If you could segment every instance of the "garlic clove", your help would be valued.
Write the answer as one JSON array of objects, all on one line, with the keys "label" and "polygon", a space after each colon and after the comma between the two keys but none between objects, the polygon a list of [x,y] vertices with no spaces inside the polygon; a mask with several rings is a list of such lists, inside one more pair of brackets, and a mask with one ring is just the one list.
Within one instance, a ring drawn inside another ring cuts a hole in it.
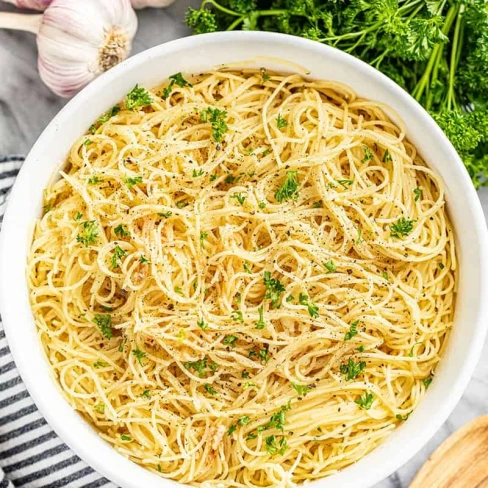
[{"label": "garlic clove", "polygon": [[175,0],[131,0],[133,8],[138,9],[142,9],[148,7],[158,8],[162,7],[166,7],[172,4]]},{"label": "garlic clove", "polygon": [[4,0],[5,2],[13,4],[17,7],[21,8],[37,10],[44,10],[48,7],[52,0]]},{"label": "garlic clove", "polygon": [[41,78],[59,96],[70,97],[102,73],[124,60],[130,53],[133,38],[137,29],[137,18],[129,0],[83,0],[82,2],[70,0],[53,0],[43,17],[37,38],[39,57],[38,65]]}]

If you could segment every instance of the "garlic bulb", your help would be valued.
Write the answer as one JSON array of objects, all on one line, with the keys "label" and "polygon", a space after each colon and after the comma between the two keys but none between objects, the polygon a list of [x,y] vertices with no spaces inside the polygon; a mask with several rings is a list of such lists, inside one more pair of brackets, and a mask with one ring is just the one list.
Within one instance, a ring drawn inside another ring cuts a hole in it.
[{"label": "garlic bulb", "polygon": [[13,4],[17,7],[21,8],[37,10],[45,10],[52,0],[3,0],[6,2]]},{"label": "garlic bulb", "polygon": [[166,7],[170,5],[175,1],[173,0],[131,0],[132,6],[136,9],[140,9],[148,7],[152,7],[156,8],[161,7]]}]

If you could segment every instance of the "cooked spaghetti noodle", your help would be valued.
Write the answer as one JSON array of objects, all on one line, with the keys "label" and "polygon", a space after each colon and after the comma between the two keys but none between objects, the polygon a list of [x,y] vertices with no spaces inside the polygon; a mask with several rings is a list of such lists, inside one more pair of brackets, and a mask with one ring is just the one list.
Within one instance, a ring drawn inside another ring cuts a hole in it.
[{"label": "cooked spaghetti noodle", "polygon": [[177,73],[163,86],[149,92],[137,86],[123,102],[102,116],[73,146],[61,178],[46,189],[44,214],[37,224],[28,263],[32,309],[49,362],[69,402],[121,453],[160,476],[203,487],[286,487],[330,475],[365,456],[409,416],[421,400],[431,382],[453,320],[457,268],[453,232],[446,213],[442,180],[424,164],[402,127],[391,121],[380,104],[359,98],[352,90],[337,83],[251,70],[223,70],[186,78]]}]

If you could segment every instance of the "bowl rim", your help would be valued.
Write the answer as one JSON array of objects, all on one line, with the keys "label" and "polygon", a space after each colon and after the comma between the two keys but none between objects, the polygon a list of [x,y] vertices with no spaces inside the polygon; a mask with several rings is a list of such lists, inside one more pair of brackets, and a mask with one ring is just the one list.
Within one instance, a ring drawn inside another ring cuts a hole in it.
[{"label": "bowl rim", "polygon": [[[459,183],[465,187],[467,200],[473,217],[475,239],[481,248],[488,248],[488,233],[482,208],[468,174],[449,140],[425,110],[407,93],[386,76],[362,61],[337,49],[314,41],[279,33],[238,31],[234,32],[218,32],[182,38],[161,44],[131,57],[95,80],[67,103],[48,125],[29,152],[12,189],[5,213],[0,240],[0,270],[7,264],[8,229],[15,225],[15,202],[22,197],[21,192],[30,167],[36,162],[36,155],[43,151],[44,144],[71,114],[76,114],[83,102],[101,93],[127,71],[147,62],[155,55],[160,56],[182,48],[188,50],[217,42],[223,43],[237,39],[286,44],[293,44],[306,50],[314,50],[331,59],[353,66],[368,75],[374,83],[386,87],[408,103],[419,117],[419,121],[452,153],[452,163],[459,174]],[[41,413],[56,433],[79,457],[100,474],[124,487],[136,487],[140,486],[157,487],[169,482],[178,487],[183,485],[168,479],[162,479],[125,458],[107,443],[99,438],[94,452],[92,443],[79,443],[78,434],[95,443],[95,430],[63,400],[65,405],[56,405],[56,410],[64,414],[60,416],[53,413],[50,403],[53,391],[48,395],[39,387],[29,367],[29,357],[23,354],[21,339],[15,331],[15,308],[8,298],[11,293],[6,273],[0,273],[0,303],[7,340],[18,370],[28,391]],[[488,301],[480,301],[477,314],[476,331],[470,344],[469,353],[458,375],[454,380],[452,390],[447,392],[445,402],[435,417],[426,422],[423,430],[401,453],[397,453],[386,463],[375,467],[374,472],[365,473],[360,486],[368,487],[384,479],[404,464],[425,445],[445,421],[460,399],[472,375],[481,353],[488,328]],[[488,259],[481,259],[479,264],[481,269],[480,290],[485,294],[488,290]],[[69,416],[76,425],[72,428],[66,429],[65,416]],[[77,415],[81,422],[75,421],[68,411]],[[354,486],[340,483],[333,486]],[[317,486],[323,479],[313,485]]]}]

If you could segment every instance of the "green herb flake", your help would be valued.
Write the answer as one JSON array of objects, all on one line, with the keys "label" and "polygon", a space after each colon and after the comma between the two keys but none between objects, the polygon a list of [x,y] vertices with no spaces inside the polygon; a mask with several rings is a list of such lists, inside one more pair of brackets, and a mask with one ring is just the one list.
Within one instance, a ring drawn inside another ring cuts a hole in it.
[{"label": "green herb flake", "polygon": [[105,411],[105,405],[102,403],[100,403],[96,405],[95,404],[94,408],[97,412],[102,413],[106,412]]},{"label": "green herb flake", "polygon": [[132,437],[124,434],[123,433],[120,437],[122,441],[129,441],[129,442],[133,440]]},{"label": "green herb flake", "polygon": [[310,387],[306,385],[300,385],[292,382],[291,385],[295,390],[298,394],[300,396],[304,396],[310,391]]},{"label": "green herb flake", "polygon": [[351,325],[348,332],[345,333],[344,340],[345,341],[351,340],[353,337],[357,335],[357,327],[359,323],[359,320],[354,320],[351,324]]},{"label": "green herb flake", "polygon": [[149,260],[143,255],[142,254],[139,258],[139,262],[142,264],[151,264]]},{"label": "green herb flake", "polygon": [[351,186],[353,184],[353,180],[347,179],[338,179],[337,182],[345,188],[347,188],[347,186]]},{"label": "green herb flake", "polygon": [[141,176],[137,176],[135,177],[128,177],[124,179],[124,182],[127,186],[130,189],[137,184],[144,182]]},{"label": "green herb flake", "polygon": [[204,320],[202,319],[197,321],[197,324],[200,329],[204,331],[205,330],[208,328],[208,324],[204,322]]},{"label": "green herb flake", "polygon": [[439,267],[442,271],[445,267],[446,266],[442,263],[439,263]]},{"label": "green herb flake", "polygon": [[93,321],[99,328],[103,336],[108,339],[111,339],[113,334],[111,316],[108,314],[95,314],[93,320]]},{"label": "green herb flake", "polygon": [[83,216],[84,215],[80,212],[77,212],[76,216],[74,217],[74,221],[80,221]]},{"label": "green herb flake", "polygon": [[364,394],[354,401],[355,403],[359,405],[361,409],[368,410],[371,408],[374,399],[374,395],[367,391]]},{"label": "green herb flake", "polygon": [[262,330],[265,326],[264,317],[264,309],[263,305],[262,305],[258,307],[259,316],[259,320],[258,321],[256,324],[256,329]]},{"label": "green herb flake", "polygon": [[317,305],[310,299],[308,295],[300,293],[299,296],[299,303],[304,306],[306,306],[309,314],[312,318],[318,318],[319,316],[319,310]]},{"label": "green herb flake", "polygon": [[422,380],[423,385],[424,383],[425,389],[428,389],[433,380],[433,377],[431,376],[427,377],[429,378],[423,379]]},{"label": "green herb flake", "polygon": [[224,135],[228,128],[226,120],[227,116],[227,111],[209,107],[200,113],[201,122],[205,123],[209,122],[211,124],[212,132],[212,136],[215,142],[219,143],[223,140]]},{"label": "green herb flake", "polygon": [[233,321],[238,321],[242,323],[244,323],[244,321],[242,311],[232,311],[231,315]]},{"label": "green herb flake", "polygon": [[156,214],[159,216],[165,218],[169,218],[172,214],[171,210],[166,212],[161,212]]},{"label": "green herb flake", "polygon": [[120,111],[120,106],[116,105],[109,110],[100,117],[94,124],[90,126],[89,130],[91,134],[95,134],[99,127],[104,124],[113,117],[117,115]]},{"label": "green herb flake", "polygon": [[280,115],[282,114],[278,114],[276,120],[277,128],[280,129],[281,129],[288,126],[288,122]]},{"label": "green herb flake", "polygon": [[260,202],[258,205],[258,206],[260,209],[264,209],[266,207],[266,203],[264,202]]},{"label": "green herb flake", "polygon": [[90,244],[96,243],[99,234],[98,225],[96,221],[92,220],[93,221],[87,221],[82,223],[82,232],[77,235],[77,242],[82,243],[86,248]]},{"label": "green herb flake", "polygon": [[368,145],[363,145],[364,153],[364,155],[361,161],[363,163],[365,163],[374,159],[373,153],[372,152]]},{"label": "green herb flake", "polygon": [[193,169],[192,176],[194,178],[199,177],[204,175],[204,170],[201,170],[203,169],[197,171],[196,169]]},{"label": "green herb flake", "polygon": [[145,398],[150,399],[150,390],[144,390],[144,391],[141,396],[143,396]]},{"label": "green herb flake", "polygon": [[208,237],[208,233],[206,232],[200,232],[199,241],[200,239],[200,245],[201,249],[205,249],[205,241],[207,238]]},{"label": "green herb flake", "polygon": [[265,298],[271,300],[273,308],[279,308],[280,304],[281,296],[285,290],[285,288],[279,280],[271,277],[271,273],[268,271],[264,271],[264,283],[266,291]]},{"label": "green herb flake", "polygon": [[403,236],[406,236],[412,232],[413,228],[414,220],[409,220],[403,217],[400,217],[397,222],[390,225],[390,236],[395,238],[399,238]]},{"label": "green herb flake", "polygon": [[126,108],[132,111],[136,108],[141,107],[146,107],[151,105],[153,100],[150,93],[144,88],[137,85],[128,93],[126,100]]},{"label": "green herb flake", "polygon": [[328,270],[329,273],[332,273],[336,271],[336,266],[334,262],[335,261],[330,260],[326,262],[324,262],[322,263],[324,267]]},{"label": "green herb flake", "polygon": [[236,347],[236,343],[238,339],[238,337],[234,335],[227,335],[224,339],[222,344],[225,345],[227,345],[233,348]]},{"label": "green herb flake", "polygon": [[357,351],[361,353],[364,352],[365,349],[363,345],[362,345],[358,347],[357,346]]},{"label": "green herb flake", "polygon": [[107,363],[102,361],[98,361],[92,364],[96,368],[102,368],[107,367],[110,365]]},{"label": "green herb flake", "polygon": [[391,154],[389,153],[388,149],[386,149],[383,155],[382,162],[386,163],[387,162],[391,162],[392,160]]},{"label": "green herb flake", "polygon": [[421,198],[422,194],[422,190],[419,188],[415,188],[413,191],[414,195],[415,193],[414,201],[418,201]]},{"label": "green herb flake", "polygon": [[409,357],[413,357],[414,355],[414,348],[418,345],[420,345],[424,343],[422,342],[416,342],[411,348],[408,354]]},{"label": "green herb flake", "polygon": [[249,416],[241,416],[238,420],[238,424],[243,425],[245,425],[249,423],[251,419],[250,418]]},{"label": "green herb flake", "polygon": [[278,439],[276,436],[272,435],[265,438],[265,448],[268,453],[272,456],[277,455],[275,454],[283,455],[286,451],[288,447],[287,441],[285,436],[282,436]]},{"label": "green herb flake", "polygon": [[98,184],[102,182],[102,179],[99,177],[95,175],[96,176],[93,176],[88,179],[88,183],[89,185],[93,185]]},{"label": "green herb flake", "polygon": [[298,197],[299,192],[298,171],[287,171],[286,176],[285,182],[281,186],[275,193],[276,202],[280,203],[291,200],[296,201]]},{"label": "green herb flake", "polygon": [[137,359],[140,365],[143,366],[142,359],[146,357],[147,355],[147,353],[143,351],[138,348],[134,349],[136,350],[132,350],[132,352]]},{"label": "green herb flake", "polygon": [[230,436],[232,434],[236,431],[237,427],[234,423],[233,425],[230,426],[226,433]]},{"label": "green herb flake", "polygon": [[207,367],[207,358],[206,358],[192,362],[188,362],[184,363],[184,367],[188,370],[192,370],[197,373],[202,378],[205,374],[205,370]]},{"label": "green herb flake", "polygon": [[111,261],[112,270],[118,267],[119,266],[119,262],[123,256],[124,257],[126,255],[126,251],[125,251],[117,245],[114,249],[114,252]]},{"label": "green herb flake", "polygon": [[213,395],[217,394],[217,391],[209,384],[205,384],[204,387],[205,391],[211,395]]},{"label": "green herb flake", "polygon": [[252,270],[250,265],[249,265],[246,261],[243,265],[244,270],[248,273],[251,274],[252,274]]},{"label": "green herb flake", "polygon": [[267,73],[266,69],[262,68],[261,67],[260,71],[262,79],[262,84],[263,84],[270,80],[270,76]]},{"label": "green herb flake", "polygon": [[127,230],[124,225],[121,224],[116,227],[115,226],[114,232],[117,236],[121,238],[129,236],[130,234]]},{"label": "green herb flake", "polygon": [[188,207],[188,203],[184,201],[178,201],[176,204],[177,208],[181,209],[186,207],[187,205]]},{"label": "green herb flake", "polygon": [[350,357],[348,363],[340,365],[340,372],[345,375],[346,381],[352,380],[359,376],[359,375],[363,370],[366,366],[366,362],[362,361],[356,364]]},{"label": "green herb flake", "polygon": [[229,198],[233,198],[237,200],[240,205],[243,205],[245,200],[246,200],[246,196],[241,195],[241,193],[236,193],[230,196],[232,197]]}]

